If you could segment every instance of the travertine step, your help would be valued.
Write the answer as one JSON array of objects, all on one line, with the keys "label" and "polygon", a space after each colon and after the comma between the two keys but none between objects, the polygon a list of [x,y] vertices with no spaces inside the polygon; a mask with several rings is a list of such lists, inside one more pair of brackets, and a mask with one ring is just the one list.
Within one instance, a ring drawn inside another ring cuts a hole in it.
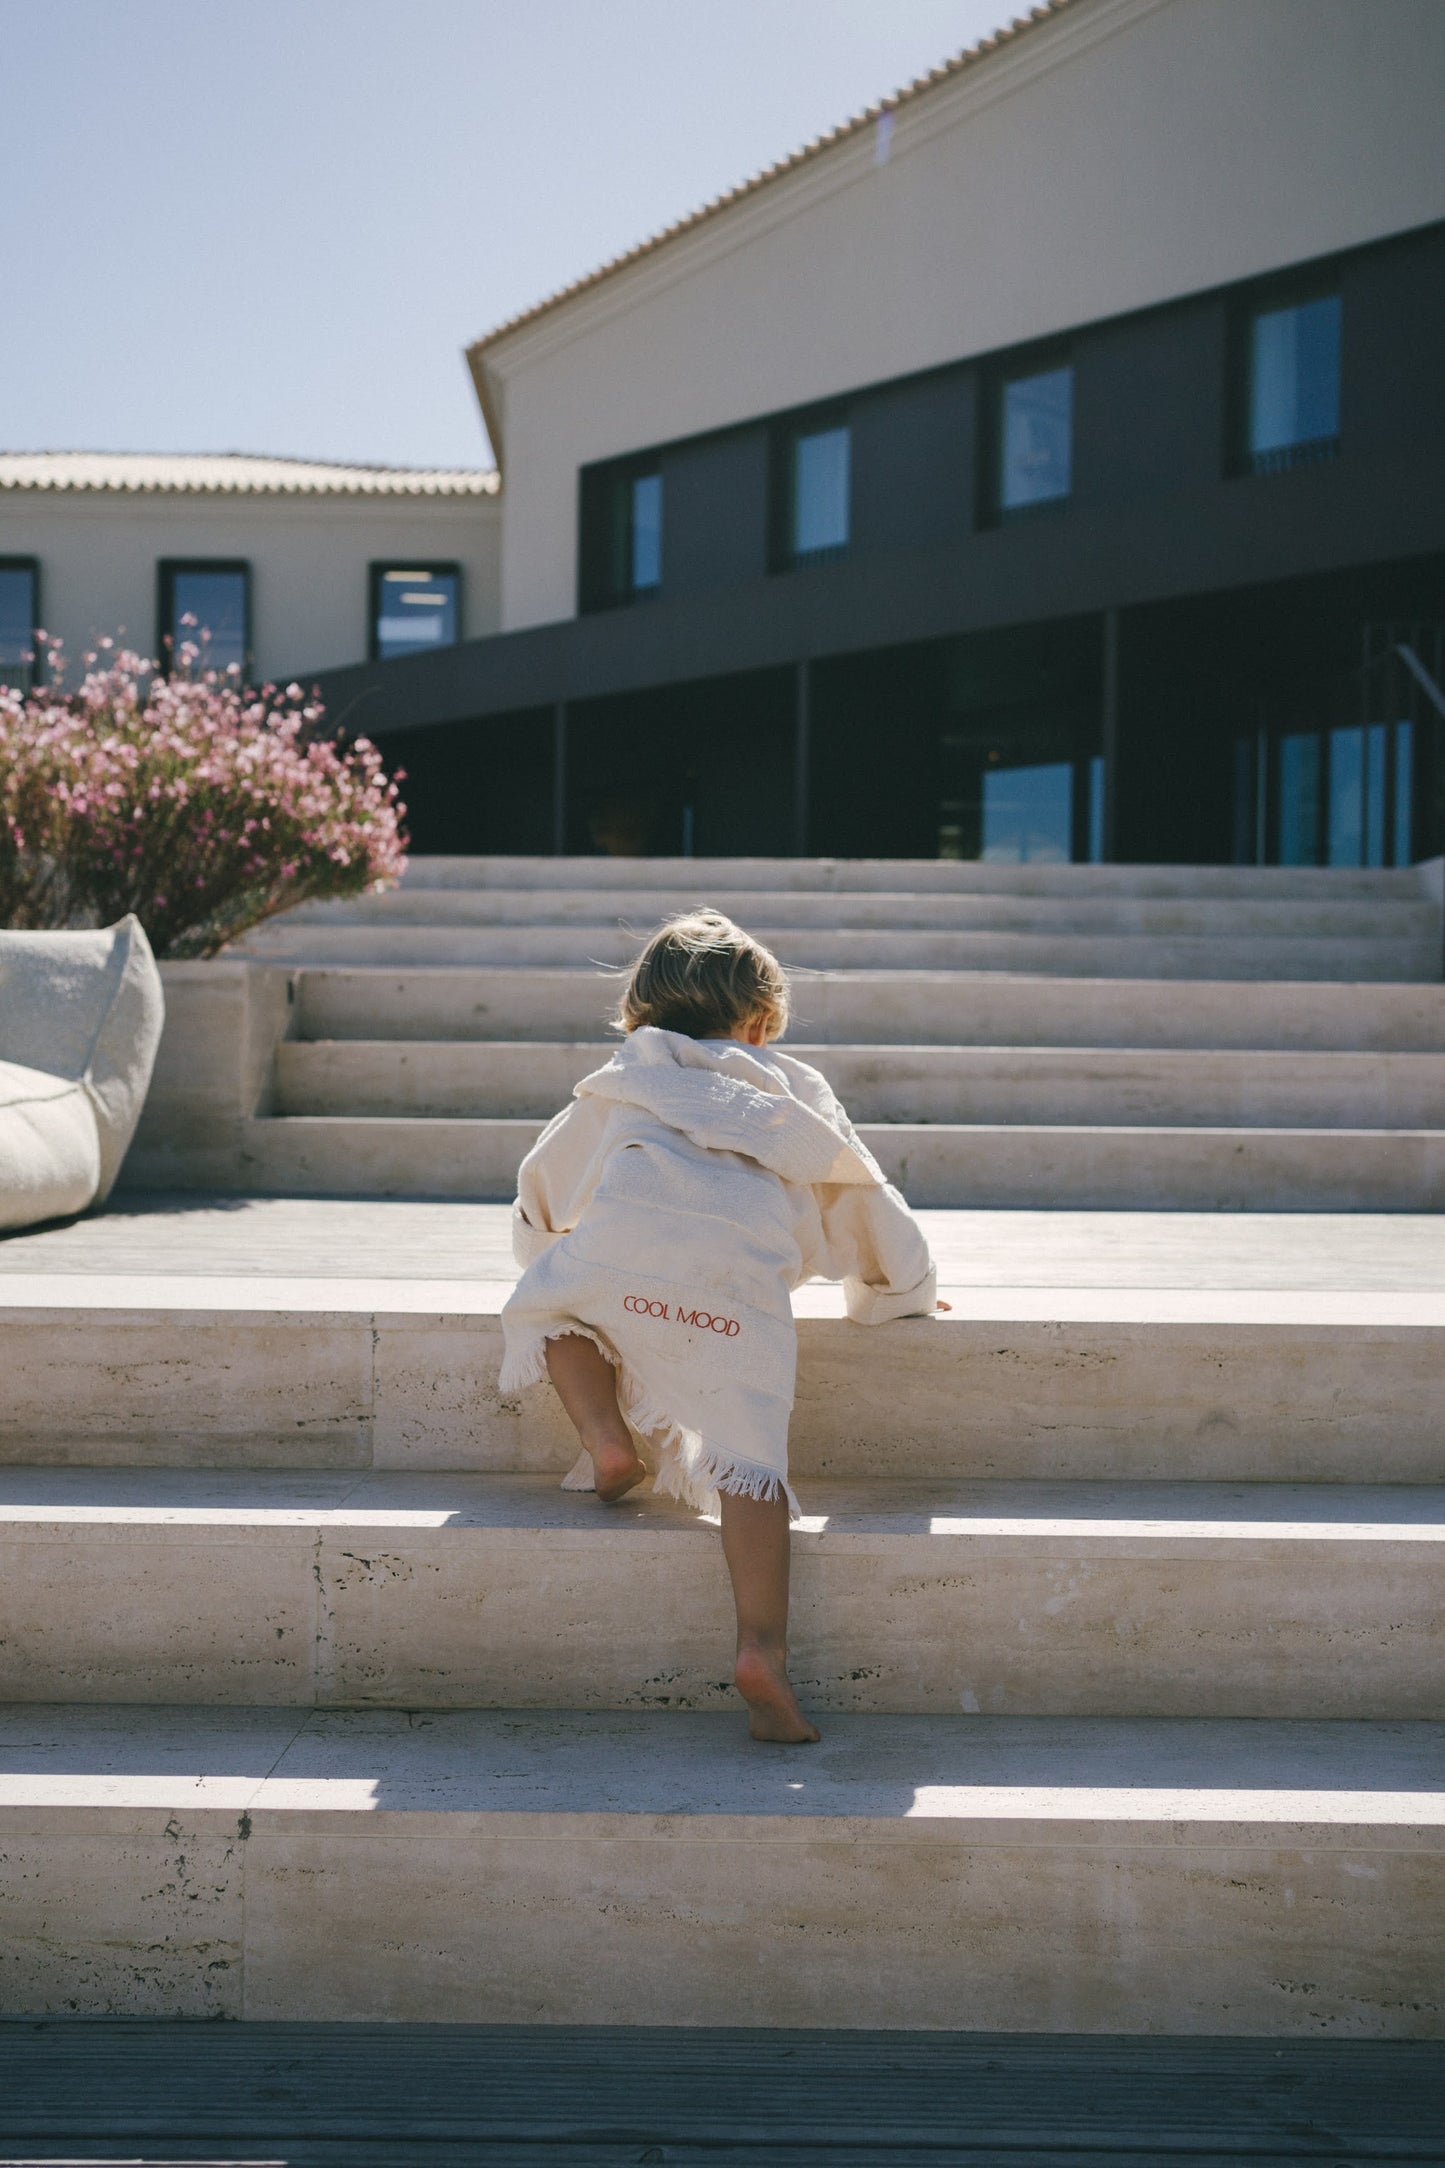
[{"label": "travertine step", "polygon": [[7,2010],[266,2018],[591,2022],[601,2004],[639,2023],[1436,2036],[1443,2030],[1438,1922],[1445,1889],[1442,1729],[1438,1724],[834,1715],[817,1749],[750,1750],[737,1714],[478,1712],[434,1714],[26,1707],[0,1716],[0,1844],[9,1870],[0,2003]]},{"label": "travertine step", "polygon": [[[843,1320],[837,1290],[811,1286],[798,1291],[800,1363],[790,1451],[797,1479],[1071,1479],[1425,1483],[1445,1481],[1439,1381],[1445,1366],[1445,1305],[1438,1294],[1043,1288],[951,1288],[952,1314],[866,1329]],[[0,1461],[563,1474],[576,1451],[555,1396],[541,1389],[503,1399],[497,1388],[505,1283],[34,1274],[0,1283]]]},{"label": "travertine step", "polygon": [[[1441,979],[1441,942],[1438,924],[1415,934],[1252,935],[1247,933],[969,932],[855,930],[844,927],[796,929],[756,923],[747,929],[774,950],[786,967],[805,969],[926,969],[1041,973],[1055,976],[1184,979],[1423,982]],[[288,914],[256,929],[226,952],[232,957],[270,962],[398,967],[520,965],[542,967],[625,966],[637,953],[643,931],[605,922],[589,926],[507,925],[494,927],[305,923]]]},{"label": "travertine step", "polygon": [[[1413,1128],[1445,1123],[1445,1053],[1422,1054],[1172,1049],[811,1045],[789,1041],[784,1050],[820,1069],[858,1122],[1155,1125]],[[578,1080],[610,1059],[616,1043],[343,1040],[285,1041],[276,1049],[278,1114],[548,1118],[570,1097]]]},{"label": "travertine step", "polygon": [[[812,1044],[1036,1046],[1437,1052],[1445,1050],[1445,986],[1315,982],[1253,983],[1079,979],[902,970],[823,973],[794,981],[794,1039]],[[591,969],[431,968],[401,973],[372,967],[299,969],[295,979],[297,1027],[303,1038],[330,1039],[596,1040],[618,1000],[618,981]]]},{"label": "travertine step", "polygon": [[[725,1708],[733,1705],[727,1675],[733,1616],[716,1528],[674,1504],[637,1493],[615,1509],[534,1476],[201,1473],[149,1468],[0,1470],[0,1701],[269,1703],[329,1707]],[[822,1483],[804,1485],[806,1517],[793,1537],[792,1677],[816,1711],[1325,1718],[1445,1718],[1445,1632],[1438,1599],[1445,1552],[1445,1488],[1093,1483]]]},{"label": "travertine step", "polygon": [[547,895],[565,889],[706,892],[710,895],[817,892],[847,896],[883,893],[1143,899],[1202,898],[1281,900],[1341,899],[1395,902],[1433,893],[1429,868],[1381,869],[1060,864],[902,859],[611,857],[597,855],[453,857],[413,856],[403,877],[403,888],[442,891],[535,890]]},{"label": "travertine step", "polygon": [[[1420,1212],[1445,1209],[1445,1128],[1200,1126],[1008,1123],[859,1123],[860,1133],[884,1170],[916,1207]],[[518,1165],[541,1131],[542,1119],[338,1115],[259,1118],[245,1126],[245,1188],[260,1194],[507,1199],[514,1193]]]},{"label": "travertine step", "polygon": [[286,914],[287,927],[578,928],[620,928],[631,936],[642,935],[663,918],[721,900],[750,924],[798,933],[812,930],[1098,934],[1116,936],[1331,937],[1408,940],[1439,938],[1439,908],[1419,889],[1387,898],[1329,894],[1305,897],[1217,896],[1140,897],[1090,894],[1043,895],[913,891],[835,892],[779,891],[731,892],[698,882],[666,888],[440,889],[409,886],[347,899],[303,904]]}]

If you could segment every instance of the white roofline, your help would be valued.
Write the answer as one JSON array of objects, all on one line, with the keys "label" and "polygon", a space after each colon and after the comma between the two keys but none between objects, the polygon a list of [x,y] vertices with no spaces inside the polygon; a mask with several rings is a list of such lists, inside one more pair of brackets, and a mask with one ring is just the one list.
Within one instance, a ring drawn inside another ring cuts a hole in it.
[{"label": "white roofline", "polygon": [[491,497],[501,485],[495,469],[439,469],[372,466],[238,453],[209,454],[122,453],[51,451],[43,452],[0,452],[0,490],[54,493],[105,492],[132,494],[448,497]]}]

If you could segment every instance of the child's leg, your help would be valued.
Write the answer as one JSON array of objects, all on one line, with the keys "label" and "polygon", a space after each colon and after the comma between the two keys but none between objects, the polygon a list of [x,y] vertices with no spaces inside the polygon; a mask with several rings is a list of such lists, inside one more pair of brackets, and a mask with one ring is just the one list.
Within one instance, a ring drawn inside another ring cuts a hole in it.
[{"label": "child's leg", "polygon": [[812,1743],[820,1736],[803,1714],[787,1677],[786,1656],[790,1555],[789,1507],[784,1495],[765,1501],[723,1494],[720,1498],[723,1551],[731,1578],[737,1615],[737,1655],[735,1683],[750,1707],[750,1734],[756,1739],[780,1743]]},{"label": "child's leg", "polygon": [[617,1502],[647,1474],[618,1405],[614,1369],[593,1341],[577,1333],[547,1341],[546,1358],[549,1376],[593,1463],[597,1495],[605,1503]]}]

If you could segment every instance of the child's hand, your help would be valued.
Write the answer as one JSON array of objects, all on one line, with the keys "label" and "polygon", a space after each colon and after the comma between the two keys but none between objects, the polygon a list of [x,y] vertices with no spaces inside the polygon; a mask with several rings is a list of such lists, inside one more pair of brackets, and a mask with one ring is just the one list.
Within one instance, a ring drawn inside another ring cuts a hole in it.
[{"label": "child's hand", "polygon": [[936,1305],[940,1311],[948,1312],[952,1310],[952,1304],[946,1300],[939,1298]]}]

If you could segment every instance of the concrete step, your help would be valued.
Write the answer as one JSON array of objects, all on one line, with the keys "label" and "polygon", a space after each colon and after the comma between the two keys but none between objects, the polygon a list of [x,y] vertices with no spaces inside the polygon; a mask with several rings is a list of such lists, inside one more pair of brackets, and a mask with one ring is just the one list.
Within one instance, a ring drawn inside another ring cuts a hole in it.
[{"label": "concrete step", "polygon": [[[1425,1128],[1445,1122],[1445,1054],[1302,1053],[1297,1051],[835,1046],[788,1042],[787,1050],[824,1073],[857,1122],[1179,1125],[1285,1127]],[[608,1060],[617,1042],[572,1043],[360,1040],[285,1041],[277,1048],[277,1114],[547,1118],[566,1102],[578,1080]]]},{"label": "concrete step", "polygon": [[[1445,986],[1314,982],[1250,983],[1056,978],[989,973],[861,970],[803,975],[794,983],[794,1039],[811,1044],[1242,1048],[1400,1052],[1445,1052]],[[334,967],[300,969],[295,980],[298,1030],[311,1039],[597,1040],[618,1000],[617,980],[588,968],[432,967],[402,973],[375,967]]]},{"label": "concrete step", "polygon": [[1386,869],[1051,864],[937,860],[786,858],[627,858],[590,855],[566,857],[412,857],[403,876],[403,887],[434,892],[532,890],[547,894],[570,890],[706,893],[714,899],[770,893],[863,895],[876,893],[1146,899],[1188,898],[1401,901],[1432,893],[1438,866]]},{"label": "concrete step", "polygon": [[[1440,912],[1421,892],[1396,899],[1337,897],[1290,898],[1226,897],[1143,898],[1087,895],[1046,897],[906,892],[759,892],[727,898],[748,923],[790,930],[908,931],[1175,936],[1358,938],[1434,941],[1440,947]],[[405,887],[343,900],[302,905],[285,914],[284,928],[331,926],[484,929],[613,927],[635,941],[665,917],[717,901],[705,886],[664,889],[444,890]]]},{"label": "concrete step", "polygon": [[[780,928],[759,924],[748,929],[775,950],[786,967],[808,970],[876,969],[1021,972],[1073,977],[1438,982],[1442,973],[1440,929],[1416,936],[1313,936],[897,931]],[[284,916],[254,930],[225,953],[232,958],[278,963],[421,967],[447,965],[622,968],[636,955],[642,934],[605,923],[586,926],[524,926],[469,927],[294,923]]]},{"label": "concrete step", "polygon": [[[789,1454],[796,1480],[980,1480],[1445,1483],[1439,1383],[1445,1361],[1445,1297],[1435,1293],[1026,1287],[946,1287],[952,1313],[869,1329],[845,1321],[837,1289],[809,1285],[796,1293],[800,1364]],[[0,1461],[9,1463],[564,1474],[576,1446],[554,1394],[543,1388],[503,1398],[497,1388],[506,1282],[33,1272],[0,1283]]]},{"label": "concrete step", "polygon": [[1445,1894],[1438,1724],[835,1715],[819,1747],[787,1754],[749,1748],[739,1715],[666,1712],[330,1712],[25,1706],[0,1716],[0,1841],[9,1867],[0,2003],[8,2011],[259,2019],[592,2022],[602,2007],[640,2025],[748,2024],[1018,2031],[1441,2035],[1439,1913]]},{"label": "concrete step", "polygon": [[[728,1674],[733,1615],[716,1527],[671,1503],[636,1493],[616,1510],[544,1478],[11,1468],[0,1472],[0,1699],[11,1701],[258,1703],[321,1707],[703,1709],[734,1706]],[[1445,1628],[1437,1601],[1445,1552],[1445,1487],[971,1482],[810,1484],[792,1547],[791,1676],[815,1711],[1307,1718],[1445,1718]]]},{"label": "concrete step", "polygon": [[[1445,1130],[1326,1127],[894,1123],[860,1123],[860,1133],[886,1173],[914,1206],[1115,1210],[1329,1211],[1425,1212],[1445,1210]],[[514,1194],[518,1166],[544,1126],[539,1119],[327,1115],[270,1117],[244,1125],[241,1188],[259,1194],[507,1199]]]}]

